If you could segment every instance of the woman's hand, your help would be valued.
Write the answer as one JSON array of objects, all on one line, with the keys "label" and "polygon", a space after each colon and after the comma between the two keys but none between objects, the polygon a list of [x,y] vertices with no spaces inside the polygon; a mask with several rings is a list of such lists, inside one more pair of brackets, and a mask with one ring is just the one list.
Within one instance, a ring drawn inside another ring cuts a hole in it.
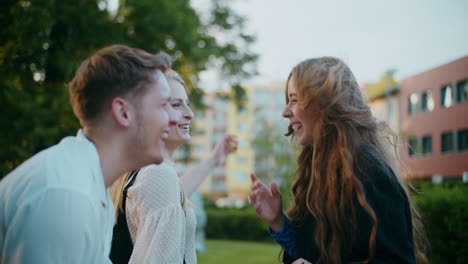
[{"label": "woman's hand", "polygon": [[312,264],[312,263],[302,258],[296,260],[291,264]]},{"label": "woman's hand", "polygon": [[235,136],[229,134],[225,134],[221,139],[215,146],[212,152],[210,157],[213,161],[215,167],[223,165],[228,155],[232,153],[237,150],[237,140]]},{"label": "woman's hand", "polygon": [[237,142],[236,138],[232,135],[226,134],[221,139],[216,145],[213,150],[210,156],[205,160],[193,167],[186,171],[180,178],[182,186],[187,197],[189,197],[200,185],[207,176],[211,173],[213,169],[219,166],[223,165],[228,155],[235,151],[237,148]]},{"label": "woman's hand", "polygon": [[279,232],[282,228],[284,224],[284,216],[282,210],[282,198],[277,186],[277,185],[274,181],[269,188],[259,179],[255,175],[254,173],[251,173],[251,182],[252,180],[251,194],[249,195],[249,199],[254,206],[256,214],[270,226],[274,232]]}]

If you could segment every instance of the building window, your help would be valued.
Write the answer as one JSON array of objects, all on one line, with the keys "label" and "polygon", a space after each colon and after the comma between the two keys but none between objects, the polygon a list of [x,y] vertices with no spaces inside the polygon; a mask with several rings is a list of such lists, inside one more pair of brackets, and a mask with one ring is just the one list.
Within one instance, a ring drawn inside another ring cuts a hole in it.
[{"label": "building window", "polygon": [[238,166],[242,166],[246,164],[247,162],[246,158],[244,157],[238,157],[237,160],[237,164]]},{"label": "building window", "polygon": [[197,120],[202,119],[206,118],[205,117],[205,113],[201,111],[196,111],[195,113],[195,117]]},{"label": "building window", "polygon": [[248,131],[248,127],[246,123],[239,123],[238,125],[238,129],[239,133],[247,133]]},{"label": "building window", "polygon": [[429,90],[428,92],[423,93],[421,96],[421,109],[423,112],[428,111],[432,111],[434,108],[434,102],[432,94]]},{"label": "building window", "polygon": [[443,133],[441,136],[441,149],[442,153],[446,153],[453,152],[454,148],[454,134],[451,132],[446,132],[448,133]]},{"label": "building window", "polygon": [[246,173],[242,172],[238,172],[235,174],[235,178],[236,182],[240,183],[244,183],[246,182],[248,177]]},{"label": "building window", "polygon": [[467,151],[468,149],[468,129],[464,130],[462,130],[457,132],[457,139],[458,151]]},{"label": "building window", "polygon": [[277,92],[276,91],[275,98],[275,102],[277,105],[281,105],[282,106],[286,104],[285,96],[285,92],[282,90]]},{"label": "building window", "polygon": [[416,137],[412,137],[408,139],[409,146],[409,150],[408,152],[409,156],[413,156],[417,153],[418,147],[418,141]]},{"label": "building window", "polygon": [[225,114],[222,112],[216,111],[215,116],[215,120],[216,124],[223,124],[225,121]]},{"label": "building window", "polygon": [[247,109],[244,107],[243,107],[239,109],[239,114],[242,118],[243,117],[247,116]]},{"label": "building window", "polygon": [[422,154],[431,154],[432,152],[432,138],[431,136],[427,136],[422,138]]},{"label": "building window", "polygon": [[238,138],[238,149],[243,149],[247,147],[248,147],[249,143],[244,139],[242,138]]},{"label": "building window", "polygon": [[453,90],[451,85],[446,85],[448,86],[444,86],[441,90],[441,105],[445,108],[452,106],[454,102],[453,101]]},{"label": "building window", "polygon": [[201,129],[197,129],[195,132],[195,135],[200,136],[201,136],[205,134],[205,130]]},{"label": "building window", "polygon": [[253,101],[254,105],[258,106],[262,106],[268,104],[269,102],[269,96],[268,91],[261,90],[257,90],[253,95]]},{"label": "building window", "polygon": [[468,101],[468,80],[463,80],[465,81],[458,82],[456,86],[457,88],[456,95],[457,93],[457,103],[461,103],[466,102]]},{"label": "building window", "polygon": [[409,105],[408,112],[411,114],[413,114],[417,112],[418,108],[419,97],[417,93],[412,93],[409,98]]},{"label": "building window", "polygon": [[195,145],[195,152],[198,153],[203,153],[203,152],[205,149],[206,148],[202,145],[197,145],[199,144]]}]

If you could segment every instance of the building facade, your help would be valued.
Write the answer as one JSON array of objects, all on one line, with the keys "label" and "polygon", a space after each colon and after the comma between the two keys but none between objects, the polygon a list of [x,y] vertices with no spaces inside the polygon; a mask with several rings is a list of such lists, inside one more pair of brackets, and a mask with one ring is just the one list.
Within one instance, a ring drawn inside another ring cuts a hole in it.
[{"label": "building facade", "polygon": [[398,82],[394,80],[393,73],[390,71],[383,74],[378,82],[373,84],[361,84],[368,101],[368,103],[375,118],[386,123],[393,132],[400,133],[400,117],[399,113],[400,107],[400,88]]},{"label": "building facade", "polygon": [[[224,94],[216,93],[210,93],[205,96],[205,103],[208,107],[208,109],[204,111],[196,111],[195,124],[196,130],[194,134],[193,147],[192,151],[195,162],[196,162],[206,159],[216,144],[227,131],[227,124],[228,110],[230,103]],[[205,180],[200,189],[203,193],[208,194],[213,198],[225,196],[228,191],[227,182],[227,171],[225,167],[218,167],[213,170],[210,176]],[[199,120],[203,120],[203,122],[199,122]]]},{"label": "building facade", "polygon": [[283,83],[273,83],[273,84],[249,87],[247,90],[247,99],[244,108],[240,109],[235,105],[231,103],[228,113],[228,132],[237,136],[238,142],[238,150],[236,154],[229,156],[227,164],[227,174],[229,194],[239,199],[246,200],[250,190],[250,173],[255,171],[256,167],[255,160],[255,148],[252,144],[259,127],[268,124],[281,125],[281,113],[284,108],[285,104],[284,90],[285,86]]},{"label": "building facade", "polygon": [[407,138],[408,142],[401,150],[401,157],[404,164],[411,173],[414,179],[430,179],[434,181],[449,180],[458,180],[468,173],[468,56],[462,58],[403,80],[400,89],[400,108],[401,132]]}]

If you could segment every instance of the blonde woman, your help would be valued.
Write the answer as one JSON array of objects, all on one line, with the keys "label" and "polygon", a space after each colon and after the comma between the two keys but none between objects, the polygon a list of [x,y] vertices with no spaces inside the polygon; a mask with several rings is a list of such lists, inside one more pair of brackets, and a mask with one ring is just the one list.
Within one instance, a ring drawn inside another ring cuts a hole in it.
[{"label": "blonde woman", "polygon": [[236,149],[235,139],[229,135],[225,135],[215,147],[209,158],[187,172],[179,179],[172,159],[175,151],[180,145],[189,141],[191,137],[189,131],[193,113],[189,104],[183,80],[173,71],[166,73],[171,92],[170,108],[180,116],[179,121],[176,125],[171,127],[167,138],[164,139],[164,146],[167,152],[164,162],[159,165],[151,165],[127,174],[111,191],[116,210],[117,217],[111,253],[111,260],[115,263],[184,263],[191,264],[196,263],[195,242],[195,234],[196,222],[193,209],[186,198],[194,192],[212,169],[223,164],[227,156]]},{"label": "blonde woman", "polygon": [[329,263],[333,264],[350,263],[428,263],[425,254],[425,240],[417,213],[412,206],[405,185],[401,183],[395,175],[382,141],[379,127],[349,67],[339,59],[331,57],[323,57],[306,60],[295,66],[289,76],[286,88],[286,105],[282,116],[290,120],[287,135],[294,136],[302,148],[297,160],[297,167],[292,187],[293,203],[286,216],[282,211],[282,198],[275,183],[269,188],[252,174],[252,192],[250,197],[258,216],[270,226],[270,232],[273,237],[284,249],[283,263]]}]

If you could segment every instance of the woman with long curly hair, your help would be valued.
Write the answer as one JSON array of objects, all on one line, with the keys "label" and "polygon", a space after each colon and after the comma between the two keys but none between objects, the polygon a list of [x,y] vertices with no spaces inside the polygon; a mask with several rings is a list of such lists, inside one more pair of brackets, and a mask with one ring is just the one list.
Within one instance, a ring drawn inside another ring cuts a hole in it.
[{"label": "woman with long curly hair", "polygon": [[269,232],[284,250],[283,259],[284,263],[404,263],[428,263],[425,256],[426,242],[419,215],[412,205],[407,188],[396,176],[383,139],[383,130],[374,117],[351,71],[345,63],[339,59],[331,57],[323,57],[306,60],[295,66],[289,76],[286,88],[286,105],[282,116],[290,120],[286,136],[293,136],[302,148],[297,160],[297,168],[292,186],[293,202],[286,216],[282,211],[282,199],[275,182],[269,188],[252,174],[252,189],[250,199],[258,216],[269,225]]}]

